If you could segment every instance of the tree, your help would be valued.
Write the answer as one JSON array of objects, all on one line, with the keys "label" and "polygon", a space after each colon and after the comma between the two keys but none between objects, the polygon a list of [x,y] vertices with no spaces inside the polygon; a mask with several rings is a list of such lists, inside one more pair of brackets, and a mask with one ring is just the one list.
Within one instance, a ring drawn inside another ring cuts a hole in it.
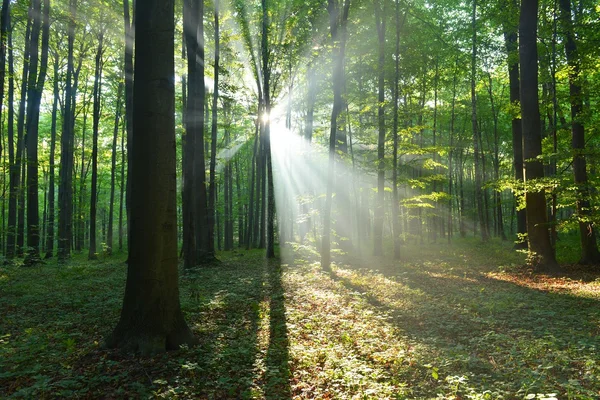
[{"label": "tree", "polygon": [[98,183],[98,142],[101,105],[102,76],[103,70],[103,55],[104,49],[103,45],[104,37],[104,26],[98,34],[98,44],[95,59],[94,86],[93,91],[93,121],[92,166],[92,177],[90,207],[90,229],[89,234],[90,239],[88,259],[92,260],[97,258],[96,241],[97,201]]},{"label": "tree", "polygon": [[473,140],[475,171],[475,195],[476,199],[480,232],[482,240],[484,241],[489,240],[487,226],[484,215],[483,187],[483,176],[482,165],[483,161],[480,155],[481,133],[478,125],[477,116],[476,78],[477,54],[477,0],[472,0],[472,44],[471,67],[471,99],[472,111],[471,116]]},{"label": "tree", "polygon": [[70,256],[72,236],[73,194],[72,182],[73,172],[73,162],[74,128],[73,124],[74,112],[74,106],[71,100],[74,92],[72,82],[74,70],[74,63],[73,58],[75,31],[77,4],[77,0],[70,0],[69,7],[70,11],[68,27],[67,52],[67,68],[65,84],[65,95],[63,121],[63,128],[61,138],[61,152],[60,171],[59,194],[58,259],[65,260]]},{"label": "tree", "polygon": [[[26,139],[27,155],[27,243],[28,249],[26,263],[31,264],[39,262],[40,258],[40,229],[38,185],[38,141],[40,106],[47,71],[49,36],[49,0],[44,0],[43,14],[40,0],[33,0],[30,10],[33,21],[29,48],[30,56],[29,63],[27,115],[27,135]],[[38,54],[39,47],[40,31],[42,35],[41,40],[41,58]],[[38,71],[38,60],[39,62],[39,74]]]},{"label": "tree", "polygon": [[128,272],[124,301],[119,323],[107,341],[108,346],[138,351],[143,355],[150,355],[167,350],[178,349],[181,344],[193,345],[195,340],[184,319],[179,300],[177,257],[176,171],[174,115],[174,0],[149,0],[138,5],[135,17],[135,53],[133,113],[133,142],[131,160],[131,218]]},{"label": "tree", "polygon": [[[519,55],[518,54],[518,22],[512,20],[519,10],[515,0],[507,0],[506,5],[507,14],[503,20],[503,31],[506,51],[509,76],[509,84],[511,109],[513,110],[511,124],[514,171],[515,178],[518,183],[522,183],[524,179],[523,172],[523,148],[522,127],[521,118],[518,111],[520,107]],[[517,235],[524,235],[527,233],[526,212],[525,208],[517,210]],[[524,240],[517,240],[516,248],[526,248],[528,243]]]},{"label": "tree", "polygon": [[335,153],[336,139],[340,125],[339,117],[342,112],[344,103],[343,102],[342,93],[344,86],[344,62],[346,46],[346,30],[350,4],[350,0],[328,0],[327,10],[329,15],[329,20],[331,40],[334,48],[332,56],[333,62],[333,69],[332,80],[334,97],[330,123],[328,158],[327,185],[327,190],[325,202],[325,209],[323,215],[323,231],[321,245],[321,268],[326,270],[330,269],[331,259],[331,216],[333,189],[333,185],[335,162]]},{"label": "tree", "polygon": [[533,266],[551,271],[555,271],[559,269],[555,256],[554,250],[551,244],[546,214],[546,201],[544,191],[540,184],[539,179],[544,177],[543,164],[537,157],[542,154],[541,139],[541,128],[538,93],[538,75],[537,30],[538,0],[522,0],[520,11],[519,34],[520,78],[521,85],[520,89],[524,164],[525,170],[527,231],[528,231],[528,245],[530,256],[528,262]]},{"label": "tree", "polygon": [[585,154],[585,129],[582,121],[583,115],[583,98],[578,50],[571,18],[571,0],[559,0],[560,10],[560,17],[564,33],[566,57],[569,67],[569,86],[570,98],[574,180],[576,187],[576,210],[578,215],[581,247],[581,256],[579,262],[583,264],[597,264],[600,260],[600,253],[597,246],[595,229],[590,218],[590,191],[588,186],[587,165]]},{"label": "tree", "polygon": [[385,141],[386,137],[385,133],[386,129],[385,124],[385,27],[385,6],[383,10],[379,0],[374,0],[376,25],[378,37],[378,143],[377,148],[378,168],[377,203],[376,201],[374,228],[374,246],[373,255],[378,256],[383,256],[383,232],[384,210],[385,180]]}]

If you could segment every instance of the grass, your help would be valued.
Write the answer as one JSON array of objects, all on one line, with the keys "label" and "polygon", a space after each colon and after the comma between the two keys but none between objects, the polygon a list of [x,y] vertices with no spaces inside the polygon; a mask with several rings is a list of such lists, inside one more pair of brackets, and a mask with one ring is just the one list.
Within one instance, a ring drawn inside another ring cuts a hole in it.
[{"label": "grass", "polygon": [[45,265],[40,268],[0,267],[0,398],[70,398],[345,399],[593,399],[600,398],[600,278],[571,267],[564,276],[539,276],[520,268],[524,258],[499,241],[483,246],[477,241],[464,241],[451,246],[443,244],[405,248],[400,264],[384,258],[338,256],[331,273],[324,273],[305,248],[284,256],[287,264],[266,263],[260,252],[239,252],[220,256],[224,263],[181,275],[181,300],[186,319],[200,341],[198,346],[147,359],[102,349],[102,339],[118,321],[127,269],[119,257],[91,263],[75,259],[68,266]]}]

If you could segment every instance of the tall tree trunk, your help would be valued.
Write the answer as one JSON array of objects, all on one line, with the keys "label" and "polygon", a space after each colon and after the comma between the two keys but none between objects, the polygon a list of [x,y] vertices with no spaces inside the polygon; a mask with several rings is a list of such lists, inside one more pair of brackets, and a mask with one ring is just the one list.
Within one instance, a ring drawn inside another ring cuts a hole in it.
[{"label": "tall tree trunk", "polygon": [[87,85],[84,89],[82,102],[83,112],[82,136],[81,145],[81,155],[79,181],[79,186],[78,201],[75,207],[76,211],[76,217],[74,222],[75,234],[75,251],[79,252],[83,251],[85,239],[85,217],[84,204],[86,189],[86,179],[87,175],[86,160],[85,156],[86,152],[86,138],[88,109],[88,103],[86,99]]},{"label": "tall tree trunk", "polygon": [[[208,103],[206,99],[206,89],[204,81],[205,65],[204,26],[204,1],[196,0],[195,14],[197,22],[197,46],[194,53],[197,66],[195,70],[194,91],[197,102],[194,109],[196,114],[195,129],[194,175],[195,179],[195,202],[196,206],[195,215],[196,259],[196,263],[208,263],[214,260],[214,243],[208,229],[210,217],[208,210],[208,197],[206,181],[206,170],[205,163],[208,141],[205,140],[206,125],[208,120]],[[188,104],[191,100],[192,94],[188,89]],[[192,57],[188,50],[188,62]]]},{"label": "tall tree trunk", "polygon": [[54,253],[54,241],[55,237],[54,233],[55,229],[55,157],[57,126],[58,102],[60,93],[59,88],[59,60],[58,51],[53,54],[54,58],[53,93],[52,118],[51,127],[51,136],[50,151],[48,195],[48,210],[46,232],[45,258],[51,258]]},{"label": "tall tree trunk", "polygon": [[398,182],[398,168],[399,136],[398,132],[399,128],[399,92],[400,88],[399,84],[400,76],[400,34],[401,30],[400,17],[400,1],[396,0],[395,5],[395,21],[396,25],[395,48],[395,61],[394,66],[395,68],[393,94],[393,167],[393,172],[392,179],[393,183],[392,204],[392,208],[394,255],[394,259],[398,260],[400,257],[400,246],[401,242],[400,237],[399,203]]},{"label": "tall tree trunk", "polygon": [[219,0],[215,0],[214,7],[214,27],[215,55],[213,75],[214,82],[211,115],[211,143],[209,173],[209,182],[208,205],[207,211],[208,217],[208,225],[207,229],[208,235],[208,257],[214,257],[215,249],[215,217],[216,209],[215,205],[216,199],[216,154],[217,150],[218,118],[219,81],[220,47],[219,16]]},{"label": "tall tree trunk", "polygon": [[[2,5],[2,9],[0,15],[0,108],[1,110],[4,102],[6,66],[6,59],[8,39],[8,31],[10,27],[10,0],[3,0]],[[2,147],[2,143],[0,143],[0,157],[2,154],[3,149]]]},{"label": "tall tree trunk", "polygon": [[264,113],[267,117],[264,122],[263,132],[264,138],[264,153],[267,181],[262,184],[266,184],[266,197],[263,195],[263,201],[266,201],[267,210],[266,221],[266,258],[275,258],[274,246],[275,238],[275,217],[276,213],[272,162],[271,156],[270,125],[271,101],[270,97],[271,93],[270,82],[271,77],[270,64],[270,51],[268,46],[269,24],[267,0],[262,0],[262,34],[261,38],[263,86]]},{"label": "tall tree trunk", "polygon": [[538,0],[522,0],[521,7],[519,34],[520,76],[521,88],[520,92],[523,140],[523,153],[525,169],[526,199],[528,246],[530,255],[528,261],[533,266],[543,268],[550,271],[555,271],[559,269],[550,240],[549,229],[546,216],[546,203],[544,191],[536,188],[529,182],[544,177],[543,164],[536,158],[542,154],[541,139],[541,128],[538,93],[537,38]]},{"label": "tall tree trunk", "polygon": [[[131,190],[130,183],[130,171],[129,167],[131,163],[131,148],[133,141],[133,108],[134,60],[133,56],[134,52],[135,31],[131,21],[129,0],[123,0],[125,41],[124,60],[125,86],[125,123],[127,134],[127,157],[126,200],[126,211],[128,223],[127,227],[128,244],[129,242],[129,235],[130,197]],[[135,7],[136,1],[133,0],[133,13],[135,18]]]},{"label": "tall tree trunk", "polygon": [[[513,159],[515,170],[515,180],[519,183],[524,183],[524,171],[522,127],[520,112],[516,110],[520,105],[520,89],[519,66],[518,35],[518,22],[512,22],[505,18],[503,21],[503,27],[505,44],[507,55],[507,61],[509,73],[510,101],[515,110],[512,113],[512,139]],[[527,248],[527,243],[523,235],[527,234],[526,209],[517,210],[517,233],[518,237],[514,248]],[[516,0],[508,0],[507,5],[509,9],[508,15],[514,15],[518,14],[518,6]],[[518,200],[519,196],[515,196],[515,201]]]},{"label": "tall tree trunk", "polygon": [[123,83],[121,80],[117,89],[117,96],[113,136],[111,160],[111,177],[110,198],[109,203],[108,224],[106,240],[107,252],[112,255],[113,245],[113,225],[115,190],[115,185],[117,170],[116,172],[117,154],[117,147],[119,128],[121,117],[121,97],[123,89]]},{"label": "tall tree trunk", "polygon": [[8,98],[8,125],[7,132],[9,152],[9,201],[7,223],[7,234],[6,251],[5,253],[7,260],[13,259],[16,253],[17,208],[20,167],[18,162],[20,157],[19,142],[17,145],[16,156],[15,153],[14,128],[14,65],[12,39],[12,30],[8,31],[8,69],[9,75]]},{"label": "tall tree trunk", "polygon": [[[27,87],[30,61],[30,39],[32,28],[32,19],[28,18],[25,37],[25,48],[23,56],[22,78],[20,84],[20,95],[17,122],[17,151],[16,164],[18,165],[19,175],[17,186],[17,220],[16,243],[16,253],[19,257],[23,256],[25,244],[24,233],[25,235],[25,193],[24,189],[26,180],[25,170],[26,161],[25,144],[25,118]],[[31,10],[32,4],[29,7]]]},{"label": "tall tree trunk", "polygon": [[174,0],[148,0],[140,4],[135,17],[136,41],[135,53],[136,58],[134,98],[134,141],[131,158],[131,235],[128,274],[121,317],[117,326],[107,341],[108,347],[119,347],[139,352],[143,355],[150,355],[168,350],[178,349],[180,345],[192,345],[195,341],[184,319],[179,299],[177,259],[176,172],[174,102]]},{"label": "tall tree trunk", "polygon": [[559,0],[560,10],[560,17],[565,39],[565,48],[567,60],[569,67],[569,82],[571,113],[571,121],[574,181],[577,187],[576,196],[576,205],[579,222],[581,249],[581,256],[579,262],[583,264],[597,264],[600,259],[600,253],[597,247],[595,230],[590,218],[590,189],[588,185],[587,166],[585,154],[585,129],[582,121],[583,107],[582,79],[580,71],[580,61],[573,26],[570,0]]},{"label": "tall tree trunk", "polygon": [[[493,129],[494,151],[493,157],[494,175],[494,180],[499,181],[500,177],[499,141],[498,124],[498,114],[495,103],[493,92],[493,83],[491,74],[488,74],[488,92],[490,99],[490,104],[493,120]],[[501,193],[496,190],[494,192],[494,197],[496,225],[496,233],[503,241],[507,239],[504,229]]]},{"label": "tall tree trunk", "polygon": [[125,127],[124,123],[121,135],[121,160],[120,183],[119,213],[118,229],[119,235],[119,251],[123,251],[123,239],[124,235],[123,228],[124,213],[125,189],[126,182],[125,173],[126,157],[125,138],[126,134]]},{"label": "tall tree trunk", "polygon": [[385,21],[384,17],[385,13],[385,7],[382,11],[381,5],[379,0],[374,0],[375,15],[378,38],[378,139],[377,153],[378,165],[378,185],[376,206],[375,209],[373,243],[374,246],[373,255],[378,256],[383,256],[383,231],[384,209],[385,181],[385,108],[385,69]]},{"label": "tall tree trunk", "polygon": [[[28,227],[27,242],[28,251],[25,264],[32,264],[40,261],[40,236],[39,199],[38,154],[37,148],[38,142],[40,104],[46,76],[48,59],[49,27],[49,0],[44,0],[43,14],[40,0],[32,0],[33,23],[32,28],[29,66],[28,89],[27,130],[27,223]],[[41,55],[38,59],[39,40],[40,31],[42,32]],[[39,73],[38,70],[38,60],[39,62]]]},{"label": "tall tree trunk", "polygon": [[98,173],[98,141],[101,101],[100,95],[102,86],[103,52],[103,43],[104,33],[102,30],[98,37],[98,45],[95,60],[95,74],[93,94],[93,132],[92,155],[92,177],[90,203],[90,227],[89,232],[90,238],[88,259],[93,260],[97,258],[96,235],[97,209]]},{"label": "tall tree trunk", "polygon": [[198,125],[200,119],[198,114],[202,114],[202,109],[198,109],[197,88],[197,70],[199,66],[196,57],[199,45],[198,40],[198,2],[194,0],[185,0],[184,5],[184,35],[187,54],[187,86],[188,95],[186,99],[184,120],[185,126],[185,132],[183,136],[183,182],[182,205],[183,240],[183,250],[184,268],[189,269],[195,267],[197,247],[201,244],[196,242],[196,230],[201,228],[196,226],[195,185],[194,164],[197,130],[200,129]]},{"label": "tall tree trunk", "polygon": [[323,213],[323,230],[321,248],[321,268],[329,271],[331,262],[331,216],[335,159],[336,136],[338,131],[338,120],[343,108],[343,98],[342,98],[346,37],[346,26],[348,18],[350,4],[350,0],[345,0],[341,5],[335,0],[328,0],[327,8],[329,16],[331,37],[333,44],[333,70],[332,81],[333,85],[334,99],[330,123],[330,131],[328,157],[327,190],[325,205],[325,209]]},{"label": "tall tree trunk", "polygon": [[59,207],[58,256],[59,260],[64,260],[70,257],[72,234],[73,196],[72,184],[73,166],[73,151],[74,139],[72,119],[74,114],[73,109],[73,105],[70,100],[73,94],[72,82],[73,70],[73,53],[75,30],[77,4],[77,0],[70,0],[70,19],[68,29],[68,44],[67,69],[65,87],[65,109],[63,119],[63,127],[61,139],[61,164],[59,190]]},{"label": "tall tree trunk", "polygon": [[477,53],[477,18],[476,14],[477,8],[477,0],[472,0],[472,47],[471,70],[471,98],[472,112],[471,116],[474,151],[475,179],[475,193],[478,219],[479,221],[481,237],[483,241],[487,241],[488,237],[485,220],[484,211],[483,192],[482,187],[483,183],[482,161],[480,157],[480,140],[481,133],[478,127],[477,121],[476,88],[476,75]]}]

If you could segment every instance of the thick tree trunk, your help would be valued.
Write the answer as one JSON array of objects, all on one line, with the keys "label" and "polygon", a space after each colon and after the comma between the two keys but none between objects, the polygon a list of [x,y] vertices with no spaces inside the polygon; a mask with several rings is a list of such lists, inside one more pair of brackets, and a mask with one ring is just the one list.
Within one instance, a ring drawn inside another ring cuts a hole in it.
[{"label": "thick tree trunk", "polygon": [[554,250],[551,244],[546,214],[546,201],[544,191],[535,188],[535,180],[544,177],[543,164],[536,158],[542,154],[541,139],[541,127],[538,94],[538,83],[537,26],[538,0],[522,0],[519,30],[519,46],[520,66],[522,131],[523,135],[523,153],[525,169],[526,200],[528,243],[530,256],[528,261],[530,265],[550,271],[555,271],[559,269],[555,256]]},{"label": "thick tree trunk", "polygon": [[149,0],[140,4],[136,13],[135,24],[137,38],[135,52],[136,59],[134,97],[134,140],[131,170],[131,236],[128,273],[124,302],[120,320],[113,333],[107,340],[107,345],[139,352],[143,355],[150,355],[168,350],[178,349],[180,345],[192,345],[195,341],[180,308],[177,264],[176,167],[174,117],[174,0]]}]

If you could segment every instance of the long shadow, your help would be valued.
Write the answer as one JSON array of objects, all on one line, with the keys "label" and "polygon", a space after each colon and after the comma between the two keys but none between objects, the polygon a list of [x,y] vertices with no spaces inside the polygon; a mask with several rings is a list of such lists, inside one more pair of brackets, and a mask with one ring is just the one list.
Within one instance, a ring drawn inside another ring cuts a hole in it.
[{"label": "long shadow", "polygon": [[291,374],[289,362],[289,342],[286,322],[284,289],[282,285],[282,265],[278,262],[268,262],[266,268],[268,269],[270,304],[269,325],[270,331],[269,340],[269,344],[266,356],[265,387],[265,397],[268,399],[284,399],[291,398],[291,389],[290,382]]},{"label": "long shadow", "polygon": [[219,399],[229,399],[250,398],[256,390],[257,378],[255,363],[259,354],[260,304],[266,294],[264,277],[260,268],[260,262],[252,261],[244,264],[226,261],[219,265],[203,268],[193,277],[186,289],[189,300],[185,303],[188,321],[199,341],[199,345],[186,353],[185,362],[192,368],[182,374],[193,388],[195,396]]}]

